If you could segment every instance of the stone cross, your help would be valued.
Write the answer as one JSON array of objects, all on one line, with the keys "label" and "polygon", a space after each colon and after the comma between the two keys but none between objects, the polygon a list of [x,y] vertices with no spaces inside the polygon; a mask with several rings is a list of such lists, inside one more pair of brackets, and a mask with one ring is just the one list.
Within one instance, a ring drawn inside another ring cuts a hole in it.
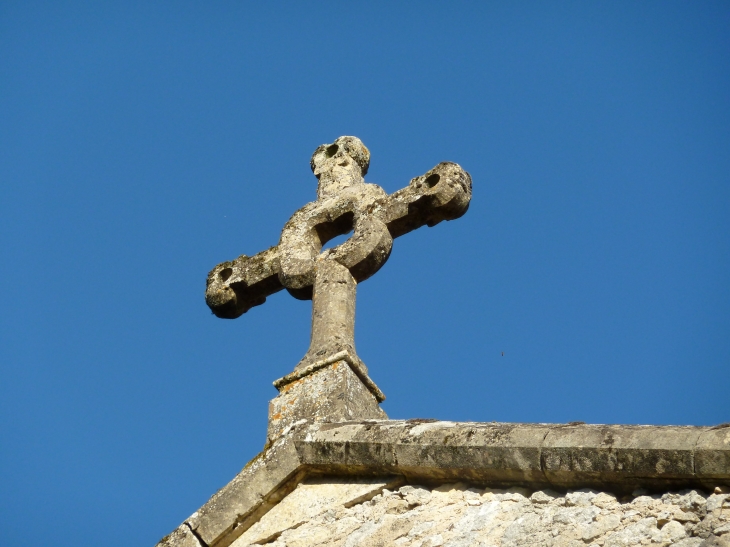
[{"label": "stone cross", "polygon": [[[268,296],[284,288],[297,299],[313,299],[312,328],[309,349],[292,374],[276,382],[283,384],[329,363],[344,359],[381,401],[384,397],[367,375],[367,370],[355,353],[354,338],[356,284],[375,274],[386,262],[392,249],[393,239],[424,225],[431,227],[444,220],[451,220],[462,216],[470,204],[472,183],[470,175],[455,163],[442,162],[422,176],[414,178],[407,187],[389,195],[379,186],[363,181],[369,166],[370,152],[358,138],[344,135],[331,144],[318,146],[309,163],[318,181],[317,199],[296,211],[284,227],[278,245],[250,257],[243,255],[232,261],[219,264],[207,276],[206,302],[215,315],[222,318],[236,318],[255,306],[263,304]],[[322,251],[323,245],[333,238],[350,232],[352,237],[336,247]]]}]

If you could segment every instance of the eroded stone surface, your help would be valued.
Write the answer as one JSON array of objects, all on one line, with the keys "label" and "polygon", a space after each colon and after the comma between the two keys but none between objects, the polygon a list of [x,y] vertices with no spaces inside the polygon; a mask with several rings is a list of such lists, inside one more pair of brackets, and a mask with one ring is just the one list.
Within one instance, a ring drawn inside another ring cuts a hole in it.
[{"label": "eroded stone surface", "polygon": [[730,423],[725,423],[707,430],[703,432],[698,441],[696,448],[695,464],[697,471],[708,478],[708,486],[719,479],[730,480]]},{"label": "eroded stone surface", "polygon": [[[542,450],[546,474],[552,484],[568,486],[579,475],[585,483],[599,488],[611,481],[612,475],[654,477],[658,480],[687,476],[694,473],[694,452],[701,434],[708,433],[707,429],[667,426],[659,428],[652,426],[605,425],[601,426],[568,426],[552,429],[545,439]],[[644,488],[650,484],[644,481]]]},{"label": "eroded stone surface", "polygon": [[[339,547],[396,546],[403,547],[458,546],[504,546],[582,547],[587,546],[622,547],[642,545],[692,547],[721,546],[730,538],[730,495],[711,495],[693,490],[652,496],[642,495],[619,499],[609,493],[589,490],[570,491],[564,494],[541,490],[532,492],[523,488],[502,489],[480,488],[465,482],[434,487],[407,485],[393,491],[386,489],[371,500],[348,507],[344,503],[319,505],[310,499],[310,510],[296,509],[296,518],[290,518],[289,507],[278,516],[277,536],[268,541],[259,534],[257,543],[277,547]],[[339,489],[345,497],[351,486],[332,482],[327,489],[327,500],[337,499]],[[247,532],[233,545],[241,547],[254,544]]]},{"label": "eroded stone surface", "polygon": [[375,396],[355,373],[349,364],[343,360],[339,360],[296,380],[287,383],[280,388],[280,394],[270,402],[267,437],[270,443],[306,415],[308,422],[329,421],[337,422],[358,419],[387,419],[386,413],[381,409]]}]

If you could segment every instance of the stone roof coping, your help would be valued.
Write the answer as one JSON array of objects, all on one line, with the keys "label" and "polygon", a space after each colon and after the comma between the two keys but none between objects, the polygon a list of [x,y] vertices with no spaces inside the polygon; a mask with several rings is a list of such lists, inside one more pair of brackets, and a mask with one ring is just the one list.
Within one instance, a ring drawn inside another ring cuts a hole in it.
[{"label": "stone roof coping", "polygon": [[159,542],[157,547],[227,547],[308,475],[357,476],[399,476],[411,484],[464,481],[498,487],[521,486],[534,490],[548,487],[559,490],[593,488],[626,494],[638,488],[664,490],[694,487],[712,489],[718,486],[730,486],[730,423],[714,427],[564,424],[533,424],[456,422],[416,419],[412,420],[375,420],[333,423],[310,423],[303,421],[283,435],[247,464],[241,472],[171,534]]}]

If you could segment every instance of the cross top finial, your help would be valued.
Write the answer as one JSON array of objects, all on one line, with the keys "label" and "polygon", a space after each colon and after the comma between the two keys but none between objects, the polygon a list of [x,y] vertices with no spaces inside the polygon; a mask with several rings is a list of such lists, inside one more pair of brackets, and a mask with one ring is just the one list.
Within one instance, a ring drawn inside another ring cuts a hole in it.
[{"label": "cross top finial", "polygon": [[[388,259],[395,238],[424,225],[433,226],[444,220],[451,220],[462,216],[468,208],[471,197],[471,176],[456,163],[442,162],[422,176],[412,179],[407,187],[389,195],[380,187],[363,181],[369,166],[370,152],[357,137],[343,136],[331,143],[318,146],[309,163],[318,181],[317,199],[295,212],[283,228],[279,244],[252,257],[244,255],[233,261],[220,264],[209,273],[205,300],[215,315],[224,318],[234,318],[265,302],[267,296],[285,288],[298,299],[313,299],[312,337],[309,350],[295,370],[302,370],[335,356],[345,355],[358,374],[367,371],[356,355],[354,345],[354,317],[356,285],[376,273]],[[345,242],[322,252],[323,245],[333,238],[351,232],[352,236]]]},{"label": "cross top finial", "polygon": [[318,198],[333,194],[345,187],[364,182],[364,176],[368,171],[370,159],[370,153],[366,146],[357,137],[349,136],[341,136],[331,144],[320,145],[314,152],[310,161],[310,165],[313,172],[318,179]]}]

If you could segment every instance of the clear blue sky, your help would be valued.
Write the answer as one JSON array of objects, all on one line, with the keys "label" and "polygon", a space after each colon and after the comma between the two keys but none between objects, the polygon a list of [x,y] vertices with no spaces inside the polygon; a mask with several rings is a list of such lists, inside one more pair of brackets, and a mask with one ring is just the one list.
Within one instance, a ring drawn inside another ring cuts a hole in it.
[{"label": "clear blue sky", "polygon": [[153,545],[231,479],[264,445],[268,401],[277,394],[270,382],[291,371],[308,347],[310,305],[281,292],[234,322],[216,319],[203,303],[206,274],[217,263],[273,246],[290,214],[315,197],[316,181],[307,164],[314,148],[341,135],[358,135],[372,151],[369,180],[393,193],[442,160],[456,161],[471,173],[475,185],[471,208],[463,218],[398,238],[387,266],[358,288],[356,337],[358,352],[389,399],[383,404],[390,417],[485,421],[714,424],[730,420],[730,8],[728,2],[128,2],[40,2],[5,0],[0,5],[0,307],[0,509],[4,545]]}]

